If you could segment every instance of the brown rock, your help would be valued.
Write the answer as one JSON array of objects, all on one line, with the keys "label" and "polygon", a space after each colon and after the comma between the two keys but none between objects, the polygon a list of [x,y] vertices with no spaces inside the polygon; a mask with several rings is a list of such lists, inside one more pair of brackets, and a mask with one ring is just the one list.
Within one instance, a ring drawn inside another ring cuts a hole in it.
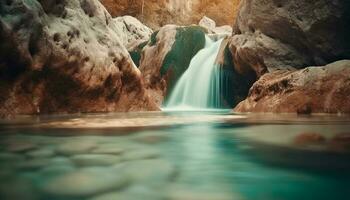
[{"label": "brown rock", "polygon": [[294,140],[294,144],[302,146],[313,145],[321,144],[325,142],[326,140],[323,136],[318,133],[314,133],[310,132],[311,133],[305,132],[307,133],[301,133],[296,136]]},{"label": "brown rock", "polygon": [[350,152],[350,133],[340,133],[338,134],[337,134],[331,139],[329,144],[329,148],[331,151],[342,152]]},{"label": "brown rock", "polygon": [[324,65],[339,60],[350,58],[350,29],[346,28],[350,26],[350,2],[346,1],[318,0],[305,1],[301,0],[242,0],[233,30],[234,34],[231,40],[231,50],[236,69],[242,73],[255,71],[258,77],[262,76],[265,72],[271,72],[277,69],[300,69],[309,66]]},{"label": "brown rock", "polygon": [[251,88],[247,99],[240,103],[234,110],[238,112],[267,112],[290,113],[300,113],[304,114],[315,113],[350,113],[350,60],[343,60],[321,67],[311,67],[301,70],[294,71],[280,70],[263,75]]},{"label": "brown rock", "polygon": [[240,0],[189,0],[185,1],[173,0],[156,0],[148,1],[126,0],[100,0],[101,2],[114,17],[116,16],[129,15],[136,17],[146,24],[154,29],[157,29],[167,24],[187,25],[196,24],[199,22],[202,17],[206,15],[216,21],[219,26],[224,25],[231,25],[233,22],[237,12],[238,5]]},{"label": "brown rock", "polygon": [[0,24],[0,109],[1,115],[46,113],[59,112],[96,112],[142,110],[158,109],[145,91],[139,70],[134,65],[119,36],[120,34],[118,26],[98,0],[90,0],[36,1],[13,0],[15,1],[1,1]]}]

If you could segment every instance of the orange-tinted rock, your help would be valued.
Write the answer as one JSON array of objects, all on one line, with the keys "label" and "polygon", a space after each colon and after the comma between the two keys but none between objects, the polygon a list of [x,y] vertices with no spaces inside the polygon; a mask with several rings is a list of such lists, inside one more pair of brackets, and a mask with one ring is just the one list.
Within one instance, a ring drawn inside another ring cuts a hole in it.
[{"label": "orange-tinted rock", "polygon": [[23,114],[87,112],[101,112],[139,110],[153,110],[157,108],[144,89],[142,78],[140,72],[134,65],[121,39],[118,26],[99,1],[95,0],[82,1],[78,0],[48,1],[35,1],[15,0],[11,1],[1,1],[0,24],[0,115]]},{"label": "orange-tinted rock", "polygon": [[312,145],[317,144],[321,144],[325,142],[326,141],[325,137],[324,137],[318,133],[308,132],[304,133],[301,133],[296,136],[294,140],[294,144],[302,146]]},{"label": "orange-tinted rock", "polygon": [[340,152],[350,152],[350,133],[340,133],[336,135],[330,140],[329,149],[333,151]]},{"label": "orange-tinted rock", "polygon": [[323,67],[311,67],[301,70],[293,71],[283,70],[279,70],[263,75],[252,87],[246,100],[242,101],[234,110],[238,112],[260,112],[295,113],[305,114],[314,113],[350,113],[350,60],[342,60]]},{"label": "orange-tinted rock", "polygon": [[149,26],[155,29],[157,29],[167,24],[188,25],[197,24],[204,15],[208,16],[217,22],[219,26],[224,25],[231,25],[233,22],[236,15],[239,2],[239,0],[179,0],[154,0],[150,1],[132,0],[100,0],[101,2],[113,16],[130,15],[136,17]]}]

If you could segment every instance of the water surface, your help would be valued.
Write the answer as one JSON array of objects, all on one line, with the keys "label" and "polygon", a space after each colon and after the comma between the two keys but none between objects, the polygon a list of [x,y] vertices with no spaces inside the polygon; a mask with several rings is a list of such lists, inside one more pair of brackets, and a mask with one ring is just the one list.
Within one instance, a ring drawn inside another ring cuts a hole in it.
[{"label": "water surface", "polygon": [[337,116],[321,115],[317,116],[269,115],[235,115],[227,111],[187,112],[170,112],[80,115],[64,115],[33,117],[22,117],[12,120],[0,122],[0,199],[53,199],[72,200],[76,199],[101,200],[122,200],[126,199],[139,200],[175,199],[188,200],[221,200],[232,199],[243,200],[350,199],[349,118],[345,116]]}]

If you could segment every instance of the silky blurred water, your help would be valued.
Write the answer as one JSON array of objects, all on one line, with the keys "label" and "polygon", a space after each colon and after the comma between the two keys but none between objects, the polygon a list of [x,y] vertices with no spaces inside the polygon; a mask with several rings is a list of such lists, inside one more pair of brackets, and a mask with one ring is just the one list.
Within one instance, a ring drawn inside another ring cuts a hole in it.
[{"label": "silky blurred water", "polygon": [[[0,199],[54,199],[71,200],[76,199],[101,200],[148,199],[219,200],[224,199],[251,200],[350,199],[350,148],[349,144],[350,130],[350,119],[346,116],[336,116],[322,115],[316,116],[272,115],[235,115],[227,111],[219,111],[193,112],[169,112],[80,115],[66,115],[31,117],[24,117],[0,122]],[[317,136],[298,141],[298,136],[303,134]]]}]

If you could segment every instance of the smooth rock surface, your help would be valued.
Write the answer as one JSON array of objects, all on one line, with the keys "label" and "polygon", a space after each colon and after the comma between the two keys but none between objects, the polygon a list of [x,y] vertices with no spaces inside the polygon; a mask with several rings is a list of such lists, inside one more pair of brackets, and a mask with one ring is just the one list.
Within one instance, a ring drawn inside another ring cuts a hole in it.
[{"label": "smooth rock surface", "polygon": [[103,192],[107,192],[111,190],[116,190],[126,185],[128,182],[127,178],[121,174],[112,173],[110,171],[103,169],[93,168],[91,169],[86,169],[73,172],[54,178],[50,180],[43,186],[43,190],[47,193],[52,195],[72,197],[85,197],[99,193]]},{"label": "smooth rock surface", "polygon": [[76,155],[72,157],[71,158],[71,159],[76,165],[81,166],[107,166],[115,164],[121,161],[121,158],[118,156],[111,155],[93,154],[87,154],[83,155]]},{"label": "smooth rock surface", "polygon": [[124,45],[128,50],[136,44],[141,42],[148,41],[152,33],[153,33],[152,29],[151,29],[143,24],[137,19],[131,16],[123,16],[112,19],[118,24],[118,28],[122,28],[123,32],[122,40]]},{"label": "smooth rock surface", "polygon": [[321,67],[311,67],[301,70],[294,71],[280,70],[265,74],[251,88],[247,99],[240,103],[234,110],[237,112],[266,112],[289,113],[309,114],[312,113],[350,113],[350,60],[343,60]]},{"label": "smooth rock surface", "polygon": [[242,73],[249,73],[253,70],[259,78],[266,72],[271,72],[277,69],[300,69],[309,66],[314,66],[325,65],[338,60],[350,58],[350,32],[348,28],[350,25],[350,2],[346,1],[318,0],[305,1],[301,0],[242,0],[236,20],[230,46],[236,69]]},{"label": "smooth rock surface", "polygon": [[0,94],[0,112],[3,117],[18,114],[36,114],[57,112],[61,113],[86,112],[103,112],[137,110],[157,110],[156,106],[149,98],[145,91],[139,70],[134,65],[121,39],[122,30],[98,0],[80,0],[42,1],[12,0],[14,1],[0,1]]}]

